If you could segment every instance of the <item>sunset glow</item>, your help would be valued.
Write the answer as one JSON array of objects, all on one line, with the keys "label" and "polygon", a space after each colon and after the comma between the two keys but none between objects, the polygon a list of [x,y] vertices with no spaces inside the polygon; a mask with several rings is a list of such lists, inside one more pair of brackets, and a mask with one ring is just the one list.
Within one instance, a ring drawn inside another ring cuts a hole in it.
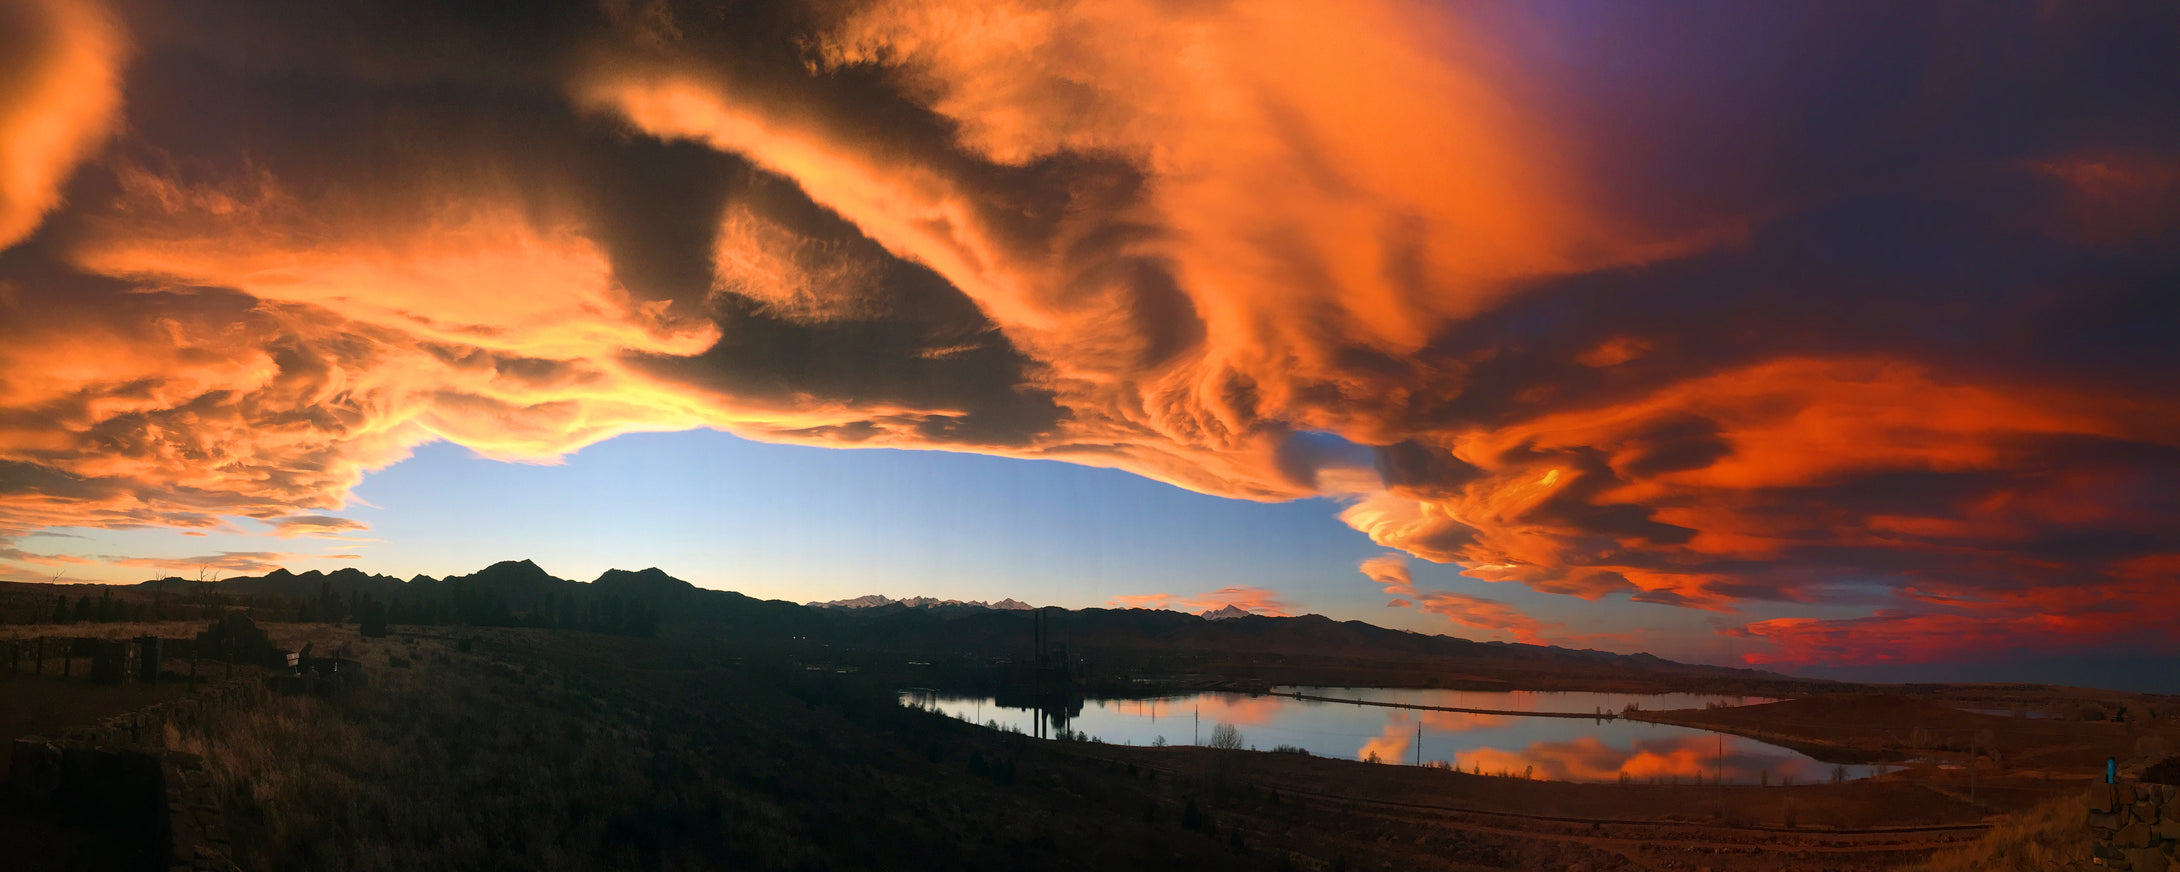
[{"label": "sunset glow", "polygon": [[[402,20],[357,6],[238,3],[187,15],[132,1],[29,0],[0,14],[0,580],[111,581],[308,566],[468,573],[461,539],[587,518],[552,544],[587,570],[659,564],[627,543],[643,535],[676,544],[681,578],[795,602],[874,593],[1358,620],[1421,632],[1792,670],[2054,657],[2177,658],[2180,654],[2180,282],[2180,60],[2111,50],[2104,38],[2167,31],[2157,10],[1727,6],[1699,25],[1661,6],[1553,3],[854,0],[692,10],[673,3],[601,3],[515,22],[471,9]],[[1452,762],[1587,780],[1693,774],[1711,751],[1662,743],[1632,751],[1572,744],[1474,752]],[[539,489],[460,516],[442,491],[503,474]],[[748,514],[800,524],[812,546],[781,559]],[[647,467],[615,451],[668,432],[691,434]],[[1357,756],[1409,751],[1392,726]],[[738,458],[690,486],[698,455]],[[481,473],[455,448],[519,470]],[[1143,479],[1201,502],[1144,497]],[[1012,507],[978,514],[962,491]]]}]

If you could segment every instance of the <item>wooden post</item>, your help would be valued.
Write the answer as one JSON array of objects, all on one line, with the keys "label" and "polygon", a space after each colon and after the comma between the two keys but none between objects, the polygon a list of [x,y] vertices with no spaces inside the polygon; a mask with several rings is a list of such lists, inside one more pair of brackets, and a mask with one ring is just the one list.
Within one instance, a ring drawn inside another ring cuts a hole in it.
[{"label": "wooden post", "polygon": [[1977,757],[1978,737],[1971,737],[1968,759],[1969,791],[1969,802],[1972,806],[1976,804],[1977,784]]}]

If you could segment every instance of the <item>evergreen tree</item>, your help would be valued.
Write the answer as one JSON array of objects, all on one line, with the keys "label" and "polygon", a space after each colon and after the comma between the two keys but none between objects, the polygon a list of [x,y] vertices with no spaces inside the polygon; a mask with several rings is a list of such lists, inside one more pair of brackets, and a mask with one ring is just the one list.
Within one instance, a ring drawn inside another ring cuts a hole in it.
[{"label": "evergreen tree", "polygon": [[359,629],[362,636],[376,638],[387,636],[388,620],[386,606],[373,599],[366,597],[358,611]]}]

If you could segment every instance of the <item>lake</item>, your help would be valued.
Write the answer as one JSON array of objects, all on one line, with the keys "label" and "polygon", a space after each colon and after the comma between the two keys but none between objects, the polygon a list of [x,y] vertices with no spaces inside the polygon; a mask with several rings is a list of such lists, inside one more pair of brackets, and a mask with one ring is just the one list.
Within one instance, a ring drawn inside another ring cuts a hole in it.
[{"label": "lake", "polygon": [[[1633,721],[1475,714],[1393,708],[1230,693],[1204,693],[1145,700],[1086,700],[1079,716],[1047,720],[1047,733],[1064,728],[1113,744],[1203,744],[1217,724],[1230,724],[1241,732],[1243,745],[1265,751],[1281,746],[1299,747],[1314,755],[1406,765],[1451,765],[1467,771],[1586,782],[1714,780],[1721,772],[1728,783],[1814,783],[1832,780],[1835,767],[1792,750],[1741,737],[1690,728]],[[1279,687],[1277,691],[1325,697],[1505,711],[1616,712],[1633,705],[1649,711],[1760,703],[1770,699],[1692,694],[1628,694],[1560,692],[1485,692],[1421,689]],[[1037,733],[1036,711],[996,705],[990,698],[910,690],[901,700],[975,723]],[[1848,765],[1842,774],[1851,780],[1877,773],[1878,766]]]}]

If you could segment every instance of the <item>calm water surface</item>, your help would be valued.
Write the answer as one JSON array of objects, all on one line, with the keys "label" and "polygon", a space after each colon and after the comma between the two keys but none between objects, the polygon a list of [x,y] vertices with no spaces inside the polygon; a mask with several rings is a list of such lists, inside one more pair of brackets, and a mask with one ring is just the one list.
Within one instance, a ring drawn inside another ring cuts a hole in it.
[{"label": "calm water surface", "polygon": [[[1201,744],[1221,722],[1241,730],[1244,745],[1267,751],[1282,745],[1302,748],[1314,755],[1412,765],[1418,762],[1559,780],[1605,782],[1621,780],[1714,780],[1721,771],[1728,783],[1814,783],[1831,780],[1835,767],[1788,749],[1741,737],[1687,728],[1621,720],[1573,719],[1426,711],[1237,694],[1209,693],[1148,700],[1088,700],[1077,717],[1046,720],[1048,733],[1064,727],[1112,744]],[[1617,712],[1632,705],[1651,710],[1760,703],[1770,699],[1689,694],[1627,694],[1459,691],[1420,689],[1281,687],[1279,691],[1337,698],[1512,711]],[[902,700],[966,720],[1034,734],[1037,730],[1035,710],[997,706],[991,699],[912,690]],[[1845,778],[1861,778],[1877,772],[1873,766],[1846,766]]]}]

